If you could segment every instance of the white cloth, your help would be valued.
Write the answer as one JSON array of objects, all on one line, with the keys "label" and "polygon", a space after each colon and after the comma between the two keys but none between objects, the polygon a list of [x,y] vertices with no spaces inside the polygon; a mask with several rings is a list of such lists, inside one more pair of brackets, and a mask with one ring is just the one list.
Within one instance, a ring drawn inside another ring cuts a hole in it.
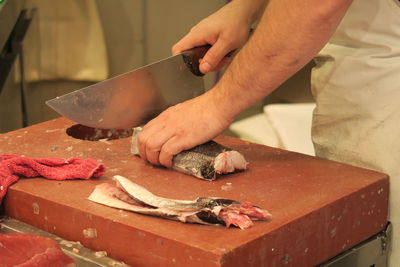
[{"label": "white cloth", "polygon": [[392,250],[389,259],[389,266],[394,267],[400,266],[400,144],[398,140],[400,135],[400,6],[398,0],[376,0],[372,1],[354,0],[351,6],[331,40],[316,59],[316,66],[312,73],[312,89],[317,105],[314,113],[312,134],[317,156],[334,160],[387,173],[390,177],[390,184],[389,219],[393,224]]},{"label": "white cloth", "polygon": [[313,145],[311,141],[311,130],[312,114],[315,104],[313,103],[294,103],[290,104],[269,104],[263,107],[264,113],[257,114],[235,122],[230,125],[229,130],[241,139],[251,142],[284,149],[300,153],[311,155],[315,155]]},{"label": "white cloth", "polygon": [[297,103],[295,104],[272,104],[264,106],[264,111],[279,135],[280,140],[283,148],[292,151],[311,155],[315,155],[311,139],[312,110],[314,109],[315,105],[314,103]]},{"label": "white cloth", "polygon": [[273,126],[267,114],[261,113],[240,120],[233,123],[229,126],[229,130],[235,134],[235,135],[244,140],[255,143],[275,147],[284,148],[281,143],[279,136],[279,134]]}]

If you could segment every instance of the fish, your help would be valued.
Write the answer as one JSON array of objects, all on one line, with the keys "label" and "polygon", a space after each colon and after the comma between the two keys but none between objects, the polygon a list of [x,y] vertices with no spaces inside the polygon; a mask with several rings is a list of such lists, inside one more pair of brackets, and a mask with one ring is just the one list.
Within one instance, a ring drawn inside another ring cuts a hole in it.
[{"label": "fish", "polygon": [[120,175],[115,175],[113,178],[117,184],[102,183],[96,186],[88,198],[91,201],[107,206],[136,213],[160,217],[185,223],[193,223],[207,225],[225,225],[226,227],[235,226],[242,229],[246,229],[254,225],[253,221],[260,220],[271,220],[272,216],[268,211],[257,206],[253,205],[249,202],[241,202],[229,199],[216,197],[199,197],[193,200],[182,200],[166,198],[156,195],[145,188]]},{"label": "fish", "polygon": [[4,234],[0,233],[0,266],[5,267],[10,266],[43,266],[66,267],[75,267],[75,261],[63,252],[59,244],[52,239],[28,233],[14,233]]},{"label": "fish", "polygon": [[[204,180],[212,181],[224,174],[233,173],[239,171],[243,171],[247,169],[248,163],[242,154],[237,151],[211,140],[205,143],[188,150],[183,151],[173,157],[172,169]],[[132,136],[131,153],[140,157],[137,141],[138,135],[142,129],[141,127],[135,127]]]}]

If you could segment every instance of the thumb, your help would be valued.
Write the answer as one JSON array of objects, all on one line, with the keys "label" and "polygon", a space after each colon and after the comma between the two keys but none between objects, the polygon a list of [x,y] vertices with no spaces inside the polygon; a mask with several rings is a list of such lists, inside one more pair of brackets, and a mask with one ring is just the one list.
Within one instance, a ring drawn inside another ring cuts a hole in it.
[{"label": "thumb", "polygon": [[221,62],[224,58],[230,51],[230,47],[225,45],[221,41],[217,41],[207,52],[204,57],[201,61],[200,66],[200,71],[205,74],[216,69],[217,69]]}]

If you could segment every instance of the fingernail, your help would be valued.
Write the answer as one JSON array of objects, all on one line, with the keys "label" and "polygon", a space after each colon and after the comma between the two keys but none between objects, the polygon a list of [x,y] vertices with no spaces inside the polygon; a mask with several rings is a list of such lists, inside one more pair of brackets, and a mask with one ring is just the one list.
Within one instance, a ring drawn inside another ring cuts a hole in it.
[{"label": "fingernail", "polygon": [[209,72],[211,69],[211,65],[207,62],[202,62],[201,65],[202,72]]}]

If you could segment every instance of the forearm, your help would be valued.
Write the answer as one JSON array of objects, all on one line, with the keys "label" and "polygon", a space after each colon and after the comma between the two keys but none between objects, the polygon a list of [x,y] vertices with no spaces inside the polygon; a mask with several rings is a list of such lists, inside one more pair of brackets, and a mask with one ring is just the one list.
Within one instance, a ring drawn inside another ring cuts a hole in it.
[{"label": "forearm", "polygon": [[314,0],[270,0],[253,35],[236,56],[217,85],[208,93],[213,95],[215,100],[228,118],[232,118],[242,111],[266,96],[274,90],[282,83],[310,61],[327,42],[351,3],[351,0],[328,0],[324,1]]}]

